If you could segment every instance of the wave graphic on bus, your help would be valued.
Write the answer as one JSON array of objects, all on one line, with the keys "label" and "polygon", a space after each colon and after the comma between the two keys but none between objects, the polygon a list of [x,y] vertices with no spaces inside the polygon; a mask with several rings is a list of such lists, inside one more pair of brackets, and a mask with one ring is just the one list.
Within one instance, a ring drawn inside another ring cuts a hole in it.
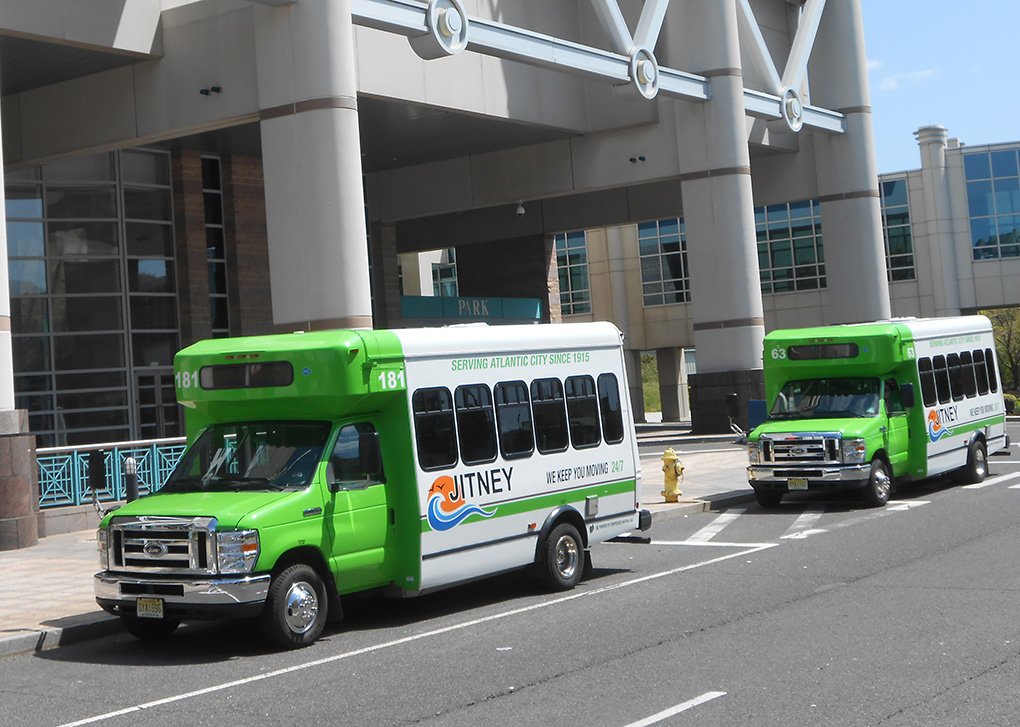
[{"label": "wave graphic on bus", "polygon": [[494,515],[497,509],[487,511],[477,505],[465,503],[463,494],[456,492],[453,477],[443,476],[435,480],[429,490],[429,500],[427,508],[427,519],[430,527],[435,531],[445,531],[451,529],[459,524],[468,517],[475,514],[485,517],[490,517]]},{"label": "wave graphic on bus", "polygon": [[928,434],[930,441],[935,442],[939,441],[943,437],[951,435],[952,431],[942,425],[939,420],[938,414],[936,410],[932,410],[928,416]]}]

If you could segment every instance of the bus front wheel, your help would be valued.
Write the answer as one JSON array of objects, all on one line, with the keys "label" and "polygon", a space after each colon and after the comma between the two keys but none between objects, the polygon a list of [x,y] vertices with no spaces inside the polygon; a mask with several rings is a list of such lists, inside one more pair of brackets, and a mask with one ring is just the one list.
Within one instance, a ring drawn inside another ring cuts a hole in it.
[{"label": "bus front wheel", "polygon": [[866,504],[871,507],[881,507],[887,505],[892,489],[892,479],[888,465],[881,458],[877,458],[872,462],[868,481],[863,492],[863,497]]},{"label": "bus front wheel", "polygon": [[309,645],[318,639],[324,628],[327,616],[328,604],[325,587],[322,580],[314,568],[305,564],[297,564],[287,568],[273,578],[261,618],[261,626],[267,638],[282,648],[293,649]]},{"label": "bus front wheel", "polygon": [[765,508],[773,508],[779,506],[783,496],[783,491],[760,489],[755,489],[754,493],[756,500],[760,507]]}]

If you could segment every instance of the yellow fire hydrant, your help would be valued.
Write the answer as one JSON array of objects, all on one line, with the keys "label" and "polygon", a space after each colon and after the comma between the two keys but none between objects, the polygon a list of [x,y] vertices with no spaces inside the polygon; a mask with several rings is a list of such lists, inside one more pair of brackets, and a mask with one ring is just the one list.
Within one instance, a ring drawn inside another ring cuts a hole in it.
[{"label": "yellow fire hydrant", "polygon": [[668,447],[662,456],[663,464],[662,470],[664,474],[664,484],[665,488],[661,493],[667,503],[677,503],[682,493],[678,486],[682,482],[684,473],[684,466],[677,454],[672,447]]}]

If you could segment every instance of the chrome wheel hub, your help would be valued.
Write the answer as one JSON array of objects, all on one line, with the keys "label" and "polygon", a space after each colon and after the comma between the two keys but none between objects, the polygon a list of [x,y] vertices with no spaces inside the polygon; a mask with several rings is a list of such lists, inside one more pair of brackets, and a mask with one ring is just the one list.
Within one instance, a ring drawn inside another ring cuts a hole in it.
[{"label": "chrome wheel hub", "polygon": [[564,579],[570,579],[574,574],[579,564],[579,553],[576,542],[571,538],[563,535],[557,542],[555,551],[556,559],[556,566],[557,570]]},{"label": "chrome wheel hub", "polygon": [[285,621],[288,628],[295,634],[301,634],[307,632],[312,626],[315,621],[319,606],[317,596],[313,587],[306,582],[301,581],[293,584],[286,595],[286,610]]}]

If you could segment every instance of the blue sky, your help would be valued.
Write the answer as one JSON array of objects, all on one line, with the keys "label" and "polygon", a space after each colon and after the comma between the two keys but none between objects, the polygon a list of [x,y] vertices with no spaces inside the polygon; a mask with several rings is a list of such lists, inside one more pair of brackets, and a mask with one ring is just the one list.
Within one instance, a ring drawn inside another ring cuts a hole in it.
[{"label": "blue sky", "polygon": [[946,127],[950,137],[957,137],[968,145],[1020,141],[1020,0],[861,0],[863,13],[879,174],[920,168],[920,155],[913,132],[923,125],[938,124]]}]

